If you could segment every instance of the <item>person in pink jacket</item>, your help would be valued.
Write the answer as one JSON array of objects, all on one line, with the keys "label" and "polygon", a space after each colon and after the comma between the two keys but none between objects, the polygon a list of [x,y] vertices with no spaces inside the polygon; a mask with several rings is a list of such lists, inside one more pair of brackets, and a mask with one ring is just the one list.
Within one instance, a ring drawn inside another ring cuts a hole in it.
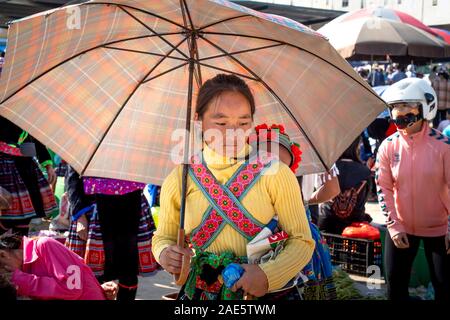
[{"label": "person in pink jacket", "polygon": [[399,131],[383,141],[379,149],[377,159],[376,181],[380,206],[387,216],[387,224],[388,232],[385,245],[385,267],[387,279],[388,298],[394,300],[404,300],[409,299],[408,286],[412,267],[421,239],[424,243],[425,253],[429,267],[436,300],[449,301],[449,275],[450,267],[447,256],[449,252],[448,217],[450,213],[450,140],[439,132],[430,128],[429,123],[436,114],[437,106],[436,94],[429,84],[421,79],[409,78],[400,81],[387,89],[382,96],[390,106],[392,118]]},{"label": "person in pink jacket", "polygon": [[11,274],[10,282],[16,287],[17,295],[39,300],[105,300],[111,297],[117,289],[112,287],[108,284],[104,287],[100,286],[93,273],[78,255],[72,252],[59,242],[49,237],[30,238],[7,235],[0,237],[0,269]]}]

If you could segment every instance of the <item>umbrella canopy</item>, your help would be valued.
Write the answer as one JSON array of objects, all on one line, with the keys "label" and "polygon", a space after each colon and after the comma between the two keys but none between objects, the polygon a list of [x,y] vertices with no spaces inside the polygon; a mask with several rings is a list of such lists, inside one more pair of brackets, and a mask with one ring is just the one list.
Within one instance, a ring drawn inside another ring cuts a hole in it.
[{"label": "umbrella canopy", "polygon": [[399,58],[419,60],[421,59],[442,58],[450,56],[450,46],[437,37],[423,30],[406,23],[395,21],[391,19],[385,19],[370,15],[351,16],[350,14],[345,14],[322,27],[317,31],[329,38],[330,42],[344,58],[354,60],[362,60],[375,58],[379,58],[383,59],[387,56]]},{"label": "umbrella canopy", "polygon": [[435,33],[441,37],[446,43],[450,45],[450,31],[442,29],[436,28],[431,28],[433,31]]},{"label": "umbrella canopy", "polygon": [[193,116],[192,105],[198,90],[203,82],[219,73],[231,73],[239,75],[246,80],[254,93],[257,107],[254,122],[283,123],[292,139],[301,144],[303,160],[299,174],[318,172],[330,167],[354,139],[386,107],[384,103],[322,36],[300,24],[278,17],[272,17],[223,0],[189,0],[143,1],[121,0],[117,1],[94,1],[49,11],[16,21],[9,28],[6,62],[0,80],[0,114],[26,130],[57,153],[83,175],[131,180],[160,185],[175,164],[171,159],[173,147],[181,142],[176,130],[188,129]]},{"label": "umbrella canopy", "polygon": [[420,21],[412,16],[404,12],[397,10],[389,8],[381,7],[374,7],[372,8],[367,8],[350,12],[343,15],[337,18],[336,20],[341,22],[345,21],[349,21],[361,18],[373,17],[377,17],[390,20],[399,22],[411,25],[422,30],[437,36],[439,35],[431,28],[424,24]]}]

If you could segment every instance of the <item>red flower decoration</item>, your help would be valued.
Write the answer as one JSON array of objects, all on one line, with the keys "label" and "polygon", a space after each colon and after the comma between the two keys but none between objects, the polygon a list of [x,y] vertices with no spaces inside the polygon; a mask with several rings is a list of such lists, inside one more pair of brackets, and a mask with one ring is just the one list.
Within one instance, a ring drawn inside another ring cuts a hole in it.
[{"label": "red flower decoration", "polygon": [[255,130],[258,134],[258,131],[263,129],[267,130],[269,129],[268,125],[264,123],[265,124],[261,124],[255,127]]},{"label": "red flower decoration", "polygon": [[239,221],[243,219],[243,214],[240,212],[236,210],[233,210],[229,215],[230,218],[234,221]]},{"label": "red flower decoration", "polygon": [[213,182],[211,178],[209,177],[204,177],[202,180],[202,184],[206,187],[207,187],[211,186]]},{"label": "red flower decoration", "polygon": [[[271,141],[275,140],[276,136],[276,132],[271,132],[271,130],[276,130],[280,132],[278,133],[284,135],[290,140],[289,136],[286,134],[284,126],[280,124],[273,124],[269,127],[266,123],[259,125],[255,127],[257,137],[251,136],[251,140],[249,139],[249,143],[252,142],[264,140],[264,138]],[[294,157],[292,164],[290,168],[294,173],[296,172],[302,159],[301,157],[302,153],[300,146],[296,143],[291,141],[290,145],[291,147],[291,151]],[[262,137],[260,131],[262,130],[267,130],[267,134],[266,137]]]},{"label": "red flower decoration", "polygon": [[243,190],[242,186],[238,183],[233,183],[230,188],[230,189],[233,193],[235,195],[239,195],[241,194]]},{"label": "red flower decoration", "polygon": [[199,241],[204,241],[207,235],[206,232],[202,231],[199,231],[197,234],[197,239],[201,240]]},{"label": "red flower decoration", "polygon": [[217,221],[213,220],[209,220],[206,224],[206,225],[209,230],[215,230],[217,229],[219,225]]},{"label": "red flower decoration", "polygon": [[294,156],[293,164],[292,164],[290,168],[293,172],[294,173],[296,172],[302,159],[301,157],[302,153],[298,144],[294,143],[291,143],[291,151]]},{"label": "red flower decoration", "polygon": [[232,205],[232,201],[226,197],[224,196],[221,197],[217,199],[217,200],[221,208],[223,208],[225,210],[230,209]]},{"label": "red flower decoration", "polygon": [[238,176],[237,181],[239,183],[244,185],[249,183],[249,181],[252,181],[254,177],[254,175],[250,172],[246,172]]},{"label": "red flower decoration", "polygon": [[252,224],[248,220],[244,220],[240,222],[239,223],[239,228],[245,232],[248,233],[252,228]]}]

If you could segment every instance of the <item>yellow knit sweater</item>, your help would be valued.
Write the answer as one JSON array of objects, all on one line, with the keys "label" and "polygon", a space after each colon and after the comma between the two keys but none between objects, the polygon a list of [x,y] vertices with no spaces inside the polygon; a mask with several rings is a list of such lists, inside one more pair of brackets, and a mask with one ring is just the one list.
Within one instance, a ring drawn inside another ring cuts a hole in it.
[{"label": "yellow knit sweater", "polygon": [[[295,176],[285,164],[276,161],[269,170],[277,170],[276,174],[266,174],[261,177],[243,199],[242,204],[260,223],[267,224],[277,213],[279,220],[279,225],[289,236],[284,249],[274,260],[259,265],[266,275],[269,283],[269,291],[281,288],[305,266],[311,259],[315,244],[312,237],[302,201],[300,189]],[[159,224],[152,241],[153,254],[159,262],[160,253],[167,247],[176,243],[179,224],[180,210],[182,165],[172,171],[163,183],[160,200]],[[188,235],[200,224],[203,214],[210,204],[189,176],[187,186],[185,230]],[[230,226],[226,225],[218,236],[206,250],[218,254],[226,251],[230,251],[239,256],[246,256],[246,245],[248,241]],[[203,154],[209,169],[220,183],[225,184],[242,163],[228,159],[216,153],[209,147],[205,146]]]}]

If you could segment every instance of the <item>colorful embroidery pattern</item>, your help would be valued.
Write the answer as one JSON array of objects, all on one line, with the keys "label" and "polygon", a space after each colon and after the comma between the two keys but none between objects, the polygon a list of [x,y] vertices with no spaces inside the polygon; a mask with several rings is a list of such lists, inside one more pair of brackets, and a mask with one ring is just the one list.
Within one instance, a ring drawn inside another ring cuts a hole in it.
[{"label": "colorful embroidery pattern", "polygon": [[11,146],[2,141],[0,141],[0,152],[8,154],[14,156],[22,156],[22,154],[19,148]]},{"label": "colorful embroidery pattern", "polygon": [[239,168],[237,173],[226,186],[221,185],[215,178],[205,165],[199,161],[193,161],[190,167],[190,175],[208,199],[211,205],[204,214],[204,218],[201,224],[197,229],[193,231],[191,238],[191,243],[198,248],[205,248],[215,239],[225,225],[224,222],[229,224],[249,240],[262,230],[263,225],[254,219],[240,203],[238,199],[244,196],[246,191],[250,187],[256,182],[266,165],[259,161],[255,163],[246,163]]}]

